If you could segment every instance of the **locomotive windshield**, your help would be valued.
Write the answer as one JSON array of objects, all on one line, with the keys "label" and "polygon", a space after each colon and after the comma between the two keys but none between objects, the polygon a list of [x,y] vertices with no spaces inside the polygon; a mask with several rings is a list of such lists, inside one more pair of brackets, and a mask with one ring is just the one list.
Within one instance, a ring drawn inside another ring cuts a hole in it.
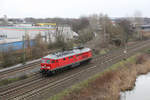
[{"label": "locomotive windshield", "polygon": [[41,59],[41,63],[45,63],[45,62],[44,58],[42,61]]},{"label": "locomotive windshield", "polygon": [[50,60],[42,59],[42,61],[40,62],[50,64]]}]

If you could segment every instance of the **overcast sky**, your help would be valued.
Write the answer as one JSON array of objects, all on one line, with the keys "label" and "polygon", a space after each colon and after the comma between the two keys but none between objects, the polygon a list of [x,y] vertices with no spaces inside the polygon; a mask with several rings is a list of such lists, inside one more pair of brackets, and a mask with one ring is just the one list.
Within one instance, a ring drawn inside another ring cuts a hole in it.
[{"label": "overcast sky", "polygon": [[99,14],[100,13],[104,13],[111,17],[116,17],[133,16],[134,14],[134,12],[138,11],[142,12],[143,17],[150,17],[150,0],[0,0],[0,17],[4,16],[2,15],[7,15],[7,17],[19,18],[20,17],[22,18],[26,17],[45,18],[50,17],[54,17],[77,18],[84,15],[89,15],[95,13]]}]

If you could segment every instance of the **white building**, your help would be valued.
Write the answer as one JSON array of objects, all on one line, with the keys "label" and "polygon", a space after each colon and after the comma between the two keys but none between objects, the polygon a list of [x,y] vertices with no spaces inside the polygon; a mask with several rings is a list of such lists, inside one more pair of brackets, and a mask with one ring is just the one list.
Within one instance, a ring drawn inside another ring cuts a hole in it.
[{"label": "white building", "polygon": [[[30,39],[34,39],[37,35],[38,34],[40,33],[43,37],[47,37],[47,42],[49,38],[50,39],[53,41],[55,40],[56,30],[55,28],[46,27],[34,26],[10,26],[12,27],[6,26],[0,26],[0,36],[6,36],[4,37],[6,38],[7,36],[7,39],[16,39],[23,40],[23,37],[27,34],[29,35]],[[70,39],[74,37],[74,36],[78,36],[78,34],[72,31],[70,27],[58,27],[57,30],[60,31],[61,31],[61,32],[66,39]],[[3,37],[1,37],[2,40]]]}]

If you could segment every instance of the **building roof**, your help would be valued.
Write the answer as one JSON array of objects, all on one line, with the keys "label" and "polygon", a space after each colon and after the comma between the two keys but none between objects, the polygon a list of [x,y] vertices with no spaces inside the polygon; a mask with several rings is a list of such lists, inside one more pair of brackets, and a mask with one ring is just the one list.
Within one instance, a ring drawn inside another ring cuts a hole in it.
[{"label": "building roof", "polygon": [[48,27],[44,27],[34,26],[25,26],[27,27],[23,26],[0,26],[0,30],[23,30],[21,31],[30,30],[39,30],[37,31],[42,30],[55,30],[55,28]]},{"label": "building roof", "polygon": [[56,60],[57,59],[61,59],[62,58],[71,56],[76,55],[82,53],[87,52],[91,50],[90,48],[74,48],[74,49],[69,51],[59,52],[52,54],[50,54],[42,58],[47,58]]}]

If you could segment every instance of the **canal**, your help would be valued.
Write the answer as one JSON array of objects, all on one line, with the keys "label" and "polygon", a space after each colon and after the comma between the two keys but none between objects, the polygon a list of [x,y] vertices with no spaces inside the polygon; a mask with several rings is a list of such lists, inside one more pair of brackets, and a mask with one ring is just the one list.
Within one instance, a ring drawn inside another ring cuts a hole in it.
[{"label": "canal", "polygon": [[150,100],[150,73],[147,73],[149,74],[138,76],[140,77],[137,77],[134,89],[130,91],[122,92],[121,91],[121,96],[120,100]]}]

